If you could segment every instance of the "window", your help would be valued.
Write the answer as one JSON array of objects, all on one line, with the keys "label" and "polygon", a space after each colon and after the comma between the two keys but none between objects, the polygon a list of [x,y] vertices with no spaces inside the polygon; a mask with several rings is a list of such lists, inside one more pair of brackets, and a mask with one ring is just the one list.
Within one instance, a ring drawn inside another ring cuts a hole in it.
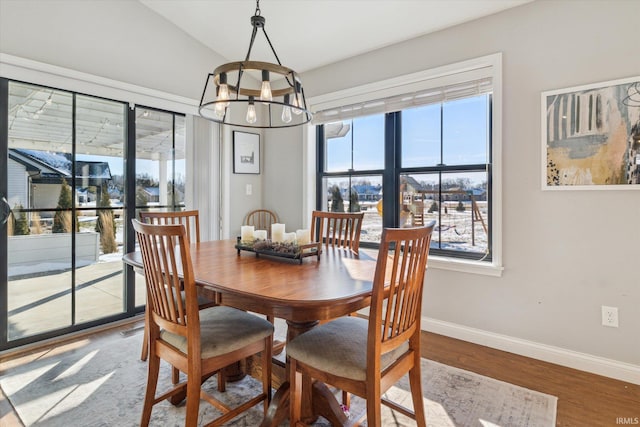
[{"label": "window", "polygon": [[320,195],[317,209],[334,212],[365,212],[365,219],[361,233],[361,242],[379,242],[382,228],[382,217],[377,214],[382,196],[382,181],[384,170],[384,115],[379,114],[325,125],[322,130],[324,135],[323,153],[324,172],[319,182],[321,190],[316,194]]},{"label": "window", "polygon": [[496,111],[495,92],[499,85],[499,54],[460,64],[460,70],[454,65],[418,76],[408,76],[404,85],[396,80],[354,89],[342,94],[332,94],[315,103],[317,157],[316,208],[321,210],[365,211],[362,240],[375,247],[383,227],[405,227],[422,225],[434,220],[436,225],[431,246],[431,254],[442,258],[475,261],[486,266],[500,266],[500,247],[494,244],[501,228],[495,222],[496,202],[500,200],[495,191],[500,182],[495,160],[499,149],[499,140],[496,148],[493,120]]},{"label": "window", "polygon": [[436,254],[480,260],[491,257],[489,241],[489,195],[490,167],[488,156],[491,145],[489,127],[491,112],[491,97],[489,93],[476,96],[408,109],[400,111],[400,139],[401,163],[399,185],[399,208],[400,226],[420,226],[433,220],[437,223],[432,239],[432,252]]},{"label": "window", "polygon": [[179,210],[184,209],[186,167],[185,162],[185,115],[137,106],[135,110],[136,120],[136,208],[150,210]]}]

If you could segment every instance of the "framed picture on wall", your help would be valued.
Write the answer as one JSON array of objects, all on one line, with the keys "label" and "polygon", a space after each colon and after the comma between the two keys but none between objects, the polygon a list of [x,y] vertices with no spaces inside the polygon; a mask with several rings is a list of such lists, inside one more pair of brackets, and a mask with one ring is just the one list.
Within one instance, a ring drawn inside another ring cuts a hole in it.
[{"label": "framed picture on wall", "polygon": [[543,92],[541,97],[542,135],[542,190],[591,189],[640,189],[640,76],[629,78],[557,90]]},{"label": "framed picture on wall", "polygon": [[260,174],[260,135],[256,134],[237,131],[233,131],[233,172],[237,174]]}]

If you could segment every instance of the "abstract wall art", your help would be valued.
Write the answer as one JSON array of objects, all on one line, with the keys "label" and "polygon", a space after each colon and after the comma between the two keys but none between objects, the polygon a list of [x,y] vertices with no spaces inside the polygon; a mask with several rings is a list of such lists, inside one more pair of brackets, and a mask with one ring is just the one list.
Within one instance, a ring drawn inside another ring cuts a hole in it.
[{"label": "abstract wall art", "polygon": [[542,190],[578,189],[640,189],[640,76],[564,89],[543,92],[541,98],[542,124]]}]

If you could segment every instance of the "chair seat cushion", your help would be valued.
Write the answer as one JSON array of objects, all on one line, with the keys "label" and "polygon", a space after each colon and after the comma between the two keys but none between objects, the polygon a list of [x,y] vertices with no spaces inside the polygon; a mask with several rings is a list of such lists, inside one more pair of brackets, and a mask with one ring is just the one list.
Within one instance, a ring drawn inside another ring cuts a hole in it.
[{"label": "chair seat cushion", "polygon": [[[286,347],[287,355],[305,364],[328,373],[338,376],[362,381],[366,379],[367,338],[368,330],[368,320],[356,317],[344,317],[316,327],[292,340]],[[388,367],[410,348],[407,342],[380,357],[382,370]]]},{"label": "chair seat cushion", "polygon": [[[201,334],[201,357],[205,359],[231,352],[264,338],[273,333],[273,325],[264,318],[234,308],[222,306],[213,306],[199,311]],[[162,330],[160,338],[186,354],[187,350],[187,341],[186,337]]]}]

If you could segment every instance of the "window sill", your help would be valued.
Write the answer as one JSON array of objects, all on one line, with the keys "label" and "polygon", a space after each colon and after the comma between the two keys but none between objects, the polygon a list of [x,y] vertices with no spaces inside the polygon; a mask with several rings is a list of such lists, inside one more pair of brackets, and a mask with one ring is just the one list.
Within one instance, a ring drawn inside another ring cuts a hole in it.
[{"label": "window sill", "polygon": [[429,256],[428,263],[428,267],[438,269],[454,271],[474,274],[478,274],[497,277],[501,277],[504,267],[492,263],[449,258],[445,257]]}]

